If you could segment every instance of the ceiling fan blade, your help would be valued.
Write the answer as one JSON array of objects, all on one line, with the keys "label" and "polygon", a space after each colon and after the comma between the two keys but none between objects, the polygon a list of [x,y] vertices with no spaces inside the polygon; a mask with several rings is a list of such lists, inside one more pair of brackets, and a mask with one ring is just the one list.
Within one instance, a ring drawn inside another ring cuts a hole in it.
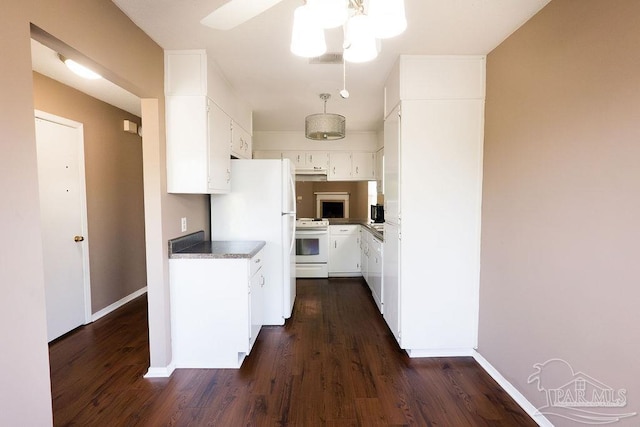
[{"label": "ceiling fan blade", "polygon": [[283,0],[231,0],[226,3],[201,20],[201,24],[208,26],[215,29],[224,30],[229,30],[243,23],[256,16]]}]

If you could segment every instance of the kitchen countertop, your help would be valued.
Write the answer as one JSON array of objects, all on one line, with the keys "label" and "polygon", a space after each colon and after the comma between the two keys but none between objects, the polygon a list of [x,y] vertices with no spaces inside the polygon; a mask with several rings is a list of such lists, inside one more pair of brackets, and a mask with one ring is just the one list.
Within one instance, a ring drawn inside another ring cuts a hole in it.
[{"label": "kitchen countertop", "polygon": [[[362,219],[348,218],[347,219],[341,218],[329,218],[329,225],[359,225],[363,226],[376,238],[381,241],[384,241],[384,234],[383,230],[379,230],[373,227],[371,222],[366,219]],[[384,223],[380,223],[380,225],[384,225]]]},{"label": "kitchen countertop", "polygon": [[266,241],[204,241],[204,231],[200,231],[174,239],[169,240],[169,259],[236,259],[251,258],[259,252],[265,245]]}]

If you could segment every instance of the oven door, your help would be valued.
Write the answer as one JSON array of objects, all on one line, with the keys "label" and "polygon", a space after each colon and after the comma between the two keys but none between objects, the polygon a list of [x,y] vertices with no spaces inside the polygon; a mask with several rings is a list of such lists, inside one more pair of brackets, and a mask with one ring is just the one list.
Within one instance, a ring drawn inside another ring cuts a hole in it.
[{"label": "oven door", "polygon": [[296,229],[296,264],[311,263],[328,263],[328,230],[322,230],[314,229],[312,230]]}]

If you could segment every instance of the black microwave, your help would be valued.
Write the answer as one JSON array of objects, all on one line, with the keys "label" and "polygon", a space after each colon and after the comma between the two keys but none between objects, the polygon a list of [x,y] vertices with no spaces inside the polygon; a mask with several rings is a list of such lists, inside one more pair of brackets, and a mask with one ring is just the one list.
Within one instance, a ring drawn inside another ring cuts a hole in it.
[{"label": "black microwave", "polygon": [[381,204],[374,204],[376,205],[371,205],[371,220],[375,223],[382,223],[385,221],[384,218],[384,206]]}]

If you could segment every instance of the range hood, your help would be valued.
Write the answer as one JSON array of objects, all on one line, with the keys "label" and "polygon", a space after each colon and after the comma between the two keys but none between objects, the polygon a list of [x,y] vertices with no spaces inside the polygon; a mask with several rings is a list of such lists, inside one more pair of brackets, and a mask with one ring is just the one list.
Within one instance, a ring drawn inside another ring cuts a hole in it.
[{"label": "range hood", "polygon": [[315,167],[316,168],[297,168],[295,172],[296,176],[296,181],[327,181],[327,169],[323,168],[319,168]]}]

